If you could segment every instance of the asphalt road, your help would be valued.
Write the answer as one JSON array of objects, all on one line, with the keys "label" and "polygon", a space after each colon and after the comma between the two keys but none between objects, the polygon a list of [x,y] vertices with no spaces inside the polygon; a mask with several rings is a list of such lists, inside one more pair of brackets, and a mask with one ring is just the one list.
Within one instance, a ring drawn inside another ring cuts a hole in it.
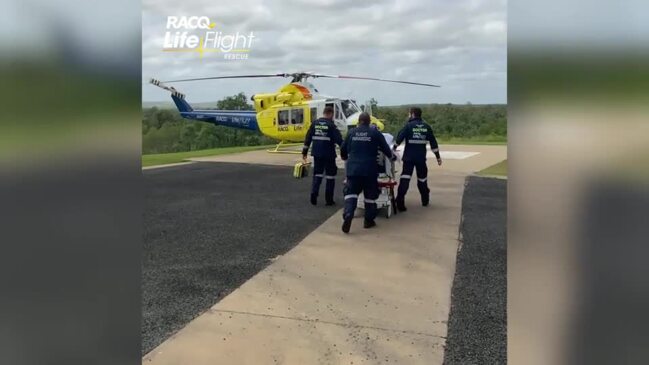
[{"label": "asphalt road", "polygon": [[506,237],[507,205],[506,180],[472,176],[467,178],[462,205],[462,223],[460,229],[462,236],[462,245],[458,253],[456,270],[452,291],[451,308],[449,316],[447,340],[444,359],[444,364],[506,364],[507,344],[506,319],[506,297],[507,293],[506,264],[507,254]]},{"label": "asphalt road", "polygon": [[322,191],[319,206],[314,207],[309,204],[310,178],[297,180],[292,177],[292,167],[210,162],[143,171],[145,183],[145,208],[143,220],[142,295],[143,310],[142,329],[142,352],[147,353],[194,318],[268,265],[273,258],[288,251],[339,209],[342,199],[341,173],[336,188],[338,207],[325,207]]}]

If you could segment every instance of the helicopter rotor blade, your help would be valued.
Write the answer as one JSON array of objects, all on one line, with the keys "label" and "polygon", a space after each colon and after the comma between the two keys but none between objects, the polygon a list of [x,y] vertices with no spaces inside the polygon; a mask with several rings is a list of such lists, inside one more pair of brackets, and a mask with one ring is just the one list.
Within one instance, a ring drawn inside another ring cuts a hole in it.
[{"label": "helicopter rotor blade", "polygon": [[237,75],[225,76],[209,77],[199,78],[183,79],[173,80],[161,81],[167,83],[177,82],[200,81],[204,80],[227,79],[250,78],[256,78],[279,77],[288,77],[292,74],[281,73],[283,74],[267,74],[245,75]]},{"label": "helicopter rotor blade", "polygon": [[161,82],[169,83],[195,81],[213,80],[222,79],[260,78],[283,77],[292,77],[295,79],[301,80],[308,77],[317,78],[326,78],[349,79],[364,80],[397,83],[433,87],[441,87],[441,86],[432,84],[415,82],[385,79],[366,77],[335,75],[320,74],[308,72],[300,72],[296,73],[261,74],[245,75],[239,75],[221,76],[197,78],[172,80],[163,81]]},{"label": "helicopter rotor blade", "polygon": [[439,85],[424,83],[412,82],[406,81],[394,80],[375,78],[350,76],[336,75],[314,74],[310,74],[311,77],[318,78],[328,78],[349,79],[368,80],[373,81],[390,82],[395,83],[399,83],[415,85],[433,87],[442,87]]}]

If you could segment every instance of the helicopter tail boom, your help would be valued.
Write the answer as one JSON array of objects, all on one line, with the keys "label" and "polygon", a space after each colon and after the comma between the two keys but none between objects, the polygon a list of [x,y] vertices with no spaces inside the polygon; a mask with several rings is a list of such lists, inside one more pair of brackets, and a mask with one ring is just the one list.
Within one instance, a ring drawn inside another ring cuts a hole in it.
[{"label": "helicopter tail boom", "polygon": [[250,111],[218,110],[209,110],[211,109],[201,110],[183,111],[179,109],[180,113],[183,118],[197,120],[233,128],[244,129],[256,131],[260,131],[256,119],[256,111]]},{"label": "helicopter tail boom", "polygon": [[171,92],[171,97],[180,113],[183,118],[197,120],[224,126],[228,127],[251,130],[258,131],[259,129],[256,118],[256,111],[214,110],[210,109],[198,110],[193,108],[185,99],[185,95],[177,90],[173,87],[168,86],[156,79],[151,79],[149,83]]}]

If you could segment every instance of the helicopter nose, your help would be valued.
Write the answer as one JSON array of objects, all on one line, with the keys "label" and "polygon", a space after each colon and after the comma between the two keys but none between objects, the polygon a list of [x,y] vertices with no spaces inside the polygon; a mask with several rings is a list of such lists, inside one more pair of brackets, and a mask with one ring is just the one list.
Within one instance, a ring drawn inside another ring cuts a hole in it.
[{"label": "helicopter nose", "polygon": [[349,125],[356,126],[358,123],[358,114],[354,114],[348,117],[347,118],[347,124]]}]

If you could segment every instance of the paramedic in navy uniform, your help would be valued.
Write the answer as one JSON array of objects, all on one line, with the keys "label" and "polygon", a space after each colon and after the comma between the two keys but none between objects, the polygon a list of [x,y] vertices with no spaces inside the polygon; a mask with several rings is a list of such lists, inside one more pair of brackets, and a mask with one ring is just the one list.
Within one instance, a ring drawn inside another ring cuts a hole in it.
[{"label": "paramedic in navy uniform", "polygon": [[333,199],[337,170],[335,144],[342,145],[342,136],[340,132],[333,122],[334,109],[328,105],[324,110],[323,117],[313,122],[308,131],[304,142],[304,146],[302,152],[304,162],[306,162],[309,146],[313,144],[311,153],[314,159],[313,178],[310,200],[311,204],[316,205],[319,191],[322,180],[326,178],[325,191],[325,197],[326,205],[330,206],[335,204]]},{"label": "paramedic in navy uniform", "polygon": [[409,109],[409,119],[406,125],[399,133],[395,142],[394,149],[405,140],[406,143],[402,159],[403,165],[396,200],[398,210],[402,211],[406,211],[405,202],[405,198],[413,172],[416,168],[417,178],[417,186],[421,196],[421,202],[423,206],[429,205],[429,189],[427,183],[427,177],[428,169],[426,163],[426,156],[427,152],[426,145],[430,144],[431,148],[437,159],[438,166],[442,164],[437,141],[430,126],[421,119],[422,110],[418,107],[414,107]]},{"label": "paramedic in navy uniform", "polygon": [[376,225],[374,220],[377,214],[376,200],[379,196],[377,156],[379,150],[394,159],[394,155],[381,132],[374,128],[370,128],[370,117],[368,113],[361,113],[359,117],[358,126],[349,131],[347,137],[341,147],[341,158],[346,161],[346,183],[344,189],[344,207],[342,231],[348,234],[357,204],[358,194],[362,191],[364,195],[365,213],[364,228],[370,228]]}]

